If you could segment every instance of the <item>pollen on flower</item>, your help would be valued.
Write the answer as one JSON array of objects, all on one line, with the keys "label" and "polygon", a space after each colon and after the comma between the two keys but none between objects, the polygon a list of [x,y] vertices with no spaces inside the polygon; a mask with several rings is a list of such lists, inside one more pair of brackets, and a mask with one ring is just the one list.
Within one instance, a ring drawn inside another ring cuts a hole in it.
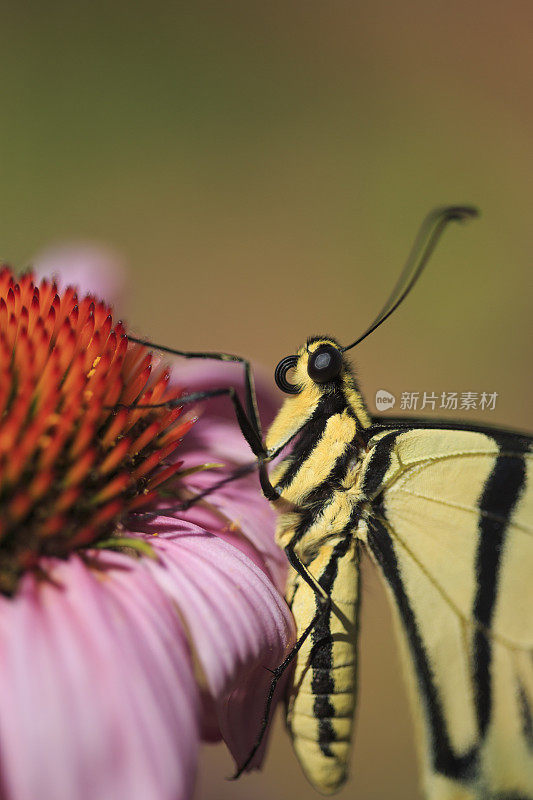
[{"label": "pollen on flower", "polygon": [[[22,571],[36,567],[40,556],[66,557],[74,549],[88,547],[110,536],[128,513],[152,503],[162,485],[174,477],[181,464],[165,462],[194,421],[179,421],[181,408],[124,408],[131,404],[156,404],[179,397],[179,392],[169,387],[169,374],[163,366],[154,367],[151,354],[143,346],[129,343],[123,323],[114,324],[110,307],[91,295],[79,299],[71,286],[60,293],[55,283],[44,280],[37,285],[29,273],[17,279],[8,267],[0,268],[0,592],[13,593]],[[119,403],[124,405],[117,412],[112,409]]]}]

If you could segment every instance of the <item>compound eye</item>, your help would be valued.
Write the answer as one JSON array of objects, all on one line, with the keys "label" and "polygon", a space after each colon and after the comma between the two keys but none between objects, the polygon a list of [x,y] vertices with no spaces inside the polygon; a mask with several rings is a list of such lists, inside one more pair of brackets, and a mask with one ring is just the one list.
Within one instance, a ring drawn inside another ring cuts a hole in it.
[{"label": "compound eye", "polygon": [[324,383],[333,380],[340,374],[342,366],[342,356],[338,349],[331,345],[321,345],[310,355],[307,368],[310,378],[317,383]]}]

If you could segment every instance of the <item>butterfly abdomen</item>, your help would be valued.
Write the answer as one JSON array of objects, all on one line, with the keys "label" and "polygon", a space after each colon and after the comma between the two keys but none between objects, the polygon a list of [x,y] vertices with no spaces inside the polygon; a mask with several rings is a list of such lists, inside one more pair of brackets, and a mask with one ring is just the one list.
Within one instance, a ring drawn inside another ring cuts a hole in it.
[{"label": "butterfly abdomen", "polygon": [[[306,776],[318,791],[327,794],[337,791],[346,779],[356,696],[356,621],[358,600],[357,569],[358,550],[356,540],[348,536],[322,546],[319,554],[308,565],[309,569],[332,598],[331,610],[323,616],[301,649],[297,658],[292,686],[287,705],[287,722],[296,752]],[[316,614],[318,601],[314,591],[293,572],[289,581],[287,596],[295,618],[299,636]]]}]

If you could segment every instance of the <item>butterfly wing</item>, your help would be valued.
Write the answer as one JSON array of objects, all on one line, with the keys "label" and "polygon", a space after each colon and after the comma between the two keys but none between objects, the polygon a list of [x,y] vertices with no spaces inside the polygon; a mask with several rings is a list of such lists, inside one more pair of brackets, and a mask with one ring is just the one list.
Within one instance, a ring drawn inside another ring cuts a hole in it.
[{"label": "butterfly wing", "polygon": [[532,439],[499,431],[417,427],[409,421],[402,427],[389,427],[391,423],[376,424],[362,468],[360,485],[367,500],[359,532],[380,569],[394,606],[421,745],[427,796],[433,800],[472,799],[525,800],[533,797],[533,524]]}]

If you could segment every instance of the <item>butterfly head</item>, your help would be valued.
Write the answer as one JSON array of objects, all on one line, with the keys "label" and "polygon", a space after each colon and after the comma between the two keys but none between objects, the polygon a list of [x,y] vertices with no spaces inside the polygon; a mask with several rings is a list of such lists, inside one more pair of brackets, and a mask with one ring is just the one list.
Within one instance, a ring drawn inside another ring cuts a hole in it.
[{"label": "butterfly head", "polygon": [[307,343],[298,350],[297,354],[286,357],[280,361],[276,368],[275,379],[278,386],[282,391],[288,394],[301,395],[310,394],[315,397],[319,394],[330,393],[342,387],[346,376],[350,374],[350,369],[343,355],[341,346],[336,340],[328,336],[319,336],[308,339]]},{"label": "butterfly head", "polygon": [[331,336],[317,336],[309,339],[295,354],[282,359],[276,367],[275,378],[278,387],[288,395],[268,433],[266,440],[267,448],[275,450],[291,439],[294,434],[301,430],[304,424],[318,415],[327,416],[342,412],[348,405],[362,426],[366,427],[370,422],[361,396],[357,388],[351,367],[343,353],[343,347]]}]

